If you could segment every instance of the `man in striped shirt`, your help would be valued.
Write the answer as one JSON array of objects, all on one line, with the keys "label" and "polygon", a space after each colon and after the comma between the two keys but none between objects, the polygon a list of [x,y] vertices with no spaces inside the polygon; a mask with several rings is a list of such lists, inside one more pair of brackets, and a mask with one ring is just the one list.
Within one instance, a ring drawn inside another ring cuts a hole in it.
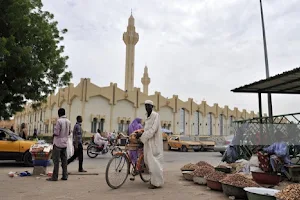
[{"label": "man in striped shirt", "polygon": [[68,178],[67,165],[67,152],[66,152],[68,136],[71,132],[71,123],[66,117],[65,113],[65,109],[61,108],[58,110],[58,114],[59,118],[56,123],[54,130],[53,137],[53,143],[52,160],[53,158],[54,167],[52,177],[47,179],[47,181],[57,181],[58,179],[59,167],[59,160],[61,160],[63,173],[62,176],[61,180],[67,180]]}]

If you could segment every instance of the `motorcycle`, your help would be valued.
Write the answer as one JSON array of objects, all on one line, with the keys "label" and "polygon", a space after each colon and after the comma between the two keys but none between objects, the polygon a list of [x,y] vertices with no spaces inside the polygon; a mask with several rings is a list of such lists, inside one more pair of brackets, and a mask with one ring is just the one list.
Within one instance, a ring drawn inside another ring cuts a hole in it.
[{"label": "motorcycle", "polygon": [[106,149],[104,149],[104,145],[100,146],[94,143],[94,135],[91,139],[90,143],[87,148],[87,155],[91,158],[95,158],[99,155],[103,155],[109,152],[110,152],[112,156],[117,152],[122,152],[122,149],[117,145],[115,141],[109,140],[109,144],[107,145]]}]

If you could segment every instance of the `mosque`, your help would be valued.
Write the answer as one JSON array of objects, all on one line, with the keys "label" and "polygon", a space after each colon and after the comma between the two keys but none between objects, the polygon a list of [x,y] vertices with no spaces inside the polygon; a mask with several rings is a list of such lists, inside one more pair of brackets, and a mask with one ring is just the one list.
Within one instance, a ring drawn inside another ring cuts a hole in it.
[{"label": "mosque", "polygon": [[26,105],[24,111],[15,114],[14,119],[17,130],[23,122],[27,125],[30,136],[36,127],[39,133],[52,135],[57,118],[57,113],[59,108],[64,108],[68,117],[74,126],[76,120],[76,116],[81,115],[83,118],[83,130],[87,133],[95,133],[98,128],[103,131],[114,132],[127,132],[129,123],[137,117],[145,119],[145,111],[144,102],[148,99],[153,101],[155,105],[155,109],[160,115],[162,128],[167,129],[176,134],[199,136],[219,136],[228,135],[232,126],[232,122],[236,120],[253,118],[257,116],[253,111],[249,112],[237,108],[231,109],[227,106],[220,108],[217,103],[209,106],[205,100],[198,104],[191,98],[186,101],[181,100],[178,95],[174,95],[170,98],[162,96],[160,92],[156,92],[153,94],[148,94],[148,90],[151,80],[149,76],[147,66],[145,66],[143,76],[141,80],[144,90],[134,87],[135,47],[139,40],[139,35],[135,29],[135,19],[131,15],[128,21],[127,31],[123,34],[123,40],[126,46],[125,77],[125,86],[123,91],[116,83],[110,83],[110,85],[102,87],[93,84],[89,78],[82,78],[78,85],[71,84],[67,87],[59,89],[57,93],[49,96],[46,103],[42,105],[39,109],[33,110],[30,105]]}]

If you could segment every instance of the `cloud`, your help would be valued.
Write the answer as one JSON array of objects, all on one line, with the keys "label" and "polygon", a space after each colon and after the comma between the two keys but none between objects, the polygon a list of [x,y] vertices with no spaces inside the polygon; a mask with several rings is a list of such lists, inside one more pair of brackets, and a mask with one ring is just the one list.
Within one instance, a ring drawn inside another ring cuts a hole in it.
[{"label": "cloud", "polygon": [[[163,95],[171,97],[174,93],[184,100],[190,97],[199,102],[204,99],[211,105],[217,103],[222,106],[227,105],[231,108],[236,107],[243,109],[258,111],[257,94],[235,94],[229,91],[236,87],[265,78],[264,56],[259,1],[237,0],[191,0],[187,1],[173,0],[160,1],[156,0],[146,1],[130,0],[126,1],[120,0],[88,0],[43,0],[44,8],[54,14],[60,28],[67,28],[69,31],[65,37],[66,54],[70,57],[68,64],[74,75],[73,82],[78,83],[81,77],[90,77],[95,84],[105,86],[112,82],[116,82],[120,88],[124,88],[125,58],[125,45],[122,39],[122,35],[126,30],[131,7],[135,18],[136,30],[141,37],[136,47],[135,70],[135,86],[142,87],[140,80],[146,62],[147,63],[151,80],[150,87],[150,92],[161,91]],[[270,74],[274,75],[293,68],[299,66],[300,38],[299,39],[300,25],[299,16],[300,2],[296,0],[263,0],[269,58]],[[273,95],[274,114],[296,112],[295,107],[300,100],[298,96],[282,95]],[[267,112],[266,96],[264,96],[263,109]]]}]

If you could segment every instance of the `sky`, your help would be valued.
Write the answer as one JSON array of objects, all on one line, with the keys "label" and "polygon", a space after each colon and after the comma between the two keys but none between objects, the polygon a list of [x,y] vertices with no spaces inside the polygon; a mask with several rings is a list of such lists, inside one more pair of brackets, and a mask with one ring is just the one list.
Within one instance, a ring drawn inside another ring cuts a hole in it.
[{"label": "sky", "polygon": [[[91,82],[101,87],[107,86],[112,82],[117,83],[119,88],[124,89],[125,77],[125,45],[122,39],[123,34],[126,30],[131,10],[135,19],[136,30],[139,34],[139,41],[136,46],[135,53],[135,87],[142,88],[141,79],[145,65],[147,64],[151,81],[149,87],[149,94],[160,91],[163,96],[171,98],[175,94],[185,101],[192,97],[197,104],[204,100],[211,106],[216,102],[222,107],[227,104],[231,109],[236,108],[258,112],[258,94],[231,93],[231,89],[266,78],[259,0],[158,0],[43,0],[44,10],[53,13],[60,29],[67,28],[69,32],[64,36],[65,54],[69,56],[68,65],[73,74],[72,82],[77,85],[81,78],[91,78]],[[272,76],[300,66],[300,1],[296,0],[262,0],[263,4],[267,41],[270,75]],[[300,99],[299,95],[272,95],[274,115],[299,112],[298,103]],[[267,114],[267,97],[263,94],[263,111]]]}]

